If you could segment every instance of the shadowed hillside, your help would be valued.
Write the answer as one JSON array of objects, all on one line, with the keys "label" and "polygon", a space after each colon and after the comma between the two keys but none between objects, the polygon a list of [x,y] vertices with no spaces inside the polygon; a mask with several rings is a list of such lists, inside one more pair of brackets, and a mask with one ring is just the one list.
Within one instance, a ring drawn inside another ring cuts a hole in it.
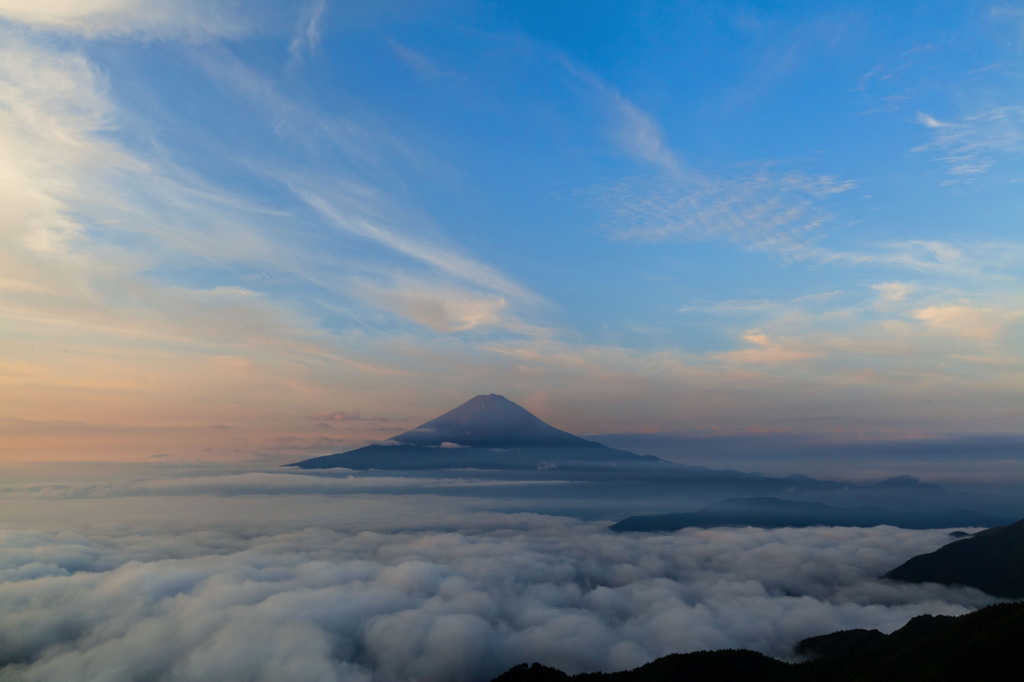
[{"label": "shadowed hillside", "polygon": [[909,582],[933,582],[950,585],[962,585],[975,587],[995,596],[1018,599],[1024,598],[1024,519],[1010,525],[989,529],[942,547],[934,552],[914,557],[885,575],[889,578]]},{"label": "shadowed hillside", "polygon": [[970,680],[997,682],[1017,680],[1024,665],[1024,649],[1020,645],[1024,632],[1024,603],[1018,602],[991,606],[960,617],[919,616],[888,636],[873,630],[850,630],[807,639],[800,643],[798,650],[813,659],[795,664],[784,663],[755,652],[743,650],[707,651],[666,656],[633,670],[610,673],[586,673],[572,676],[538,664],[516,666],[493,680],[499,682],[711,682],[738,680],[746,682],[820,682],[853,681],[948,682]]},{"label": "shadowed hillside", "polygon": [[611,530],[618,532],[670,532],[689,527],[752,526],[769,528],[782,527],[804,527],[817,525],[866,527],[885,525],[916,529],[945,528],[960,526],[983,526],[988,527],[1005,523],[1007,518],[968,510],[922,511],[906,511],[864,506],[850,508],[833,506],[821,503],[785,500],[771,497],[733,498],[710,504],[693,512],[637,516],[629,517],[612,525]]}]

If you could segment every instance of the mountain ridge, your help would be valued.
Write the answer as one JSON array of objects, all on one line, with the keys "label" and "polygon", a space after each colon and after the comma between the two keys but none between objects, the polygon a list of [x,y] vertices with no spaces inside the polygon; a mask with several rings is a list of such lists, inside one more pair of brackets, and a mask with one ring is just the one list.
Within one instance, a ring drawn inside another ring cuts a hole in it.
[{"label": "mountain ridge", "polygon": [[949,682],[965,680],[1000,682],[1018,679],[1024,660],[1024,648],[1019,647],[1019,637],[1024,625],[1024,602],[992,605],[958,617],[917,616],[888,636],[874,630],[848,630],[805,639],[797,647],[813,658],[799,663],[786,663],[750,650],[725,649],[664,656],[632,670],[607,673],[582,673],[570,676],[559,670],[536,663],[516,665],[491,681],[496,682],[670,682],[677,680],[692,682],[719,682],[723,680],[744,680],[748,682],[833,682],[837,680],[900,680],[904,682]]},{"label": "mountain ridge", "polygon": [[345,452],[308,459],[286,465],[307,469],[346,468],[358,470],[377,469],[405,470],[460,469],[613,469],[625,467],[641,468],[671,464],[657,457],[618,450],[553,427],[504,396],[492,393],[478,395],[437,417],[382,442]]},{"label": "mountain ridge", "polygon": [[984,526],[996,526],[1012,521],[1007,518],[971,510],[949,509],[929,512],[898,510],[867,506],[851,507],[840,507],[818,502],[793,501],[766,496],[743,498],[731,498],[712,503],[691,512],[629,516],[609,527],[616,532],[672,532],[688,527],[749,526],[768,528],[782,527],[837,526],[869,527],[883,525],[917,529]]},{"label": "mountain ridge", "polygon": [[478,395],[440,416],[393,437],[392,441],[408,445],[441,447],[445,442],[468,447],[500,448],[519,447],[592,447],[600,445],[551,426],[514,402],[501,395],[494,393]]},{"label": "mountain ridge", "polygon": [[989,594],[1012,599],[1024,599],[1024,519],[1011,524],[988,529],[946,545],[933,552],[916,556],[887,573],[885,577],[896,580],[916,583],[931,582],[949,585],[963,585],[977,588]]}]

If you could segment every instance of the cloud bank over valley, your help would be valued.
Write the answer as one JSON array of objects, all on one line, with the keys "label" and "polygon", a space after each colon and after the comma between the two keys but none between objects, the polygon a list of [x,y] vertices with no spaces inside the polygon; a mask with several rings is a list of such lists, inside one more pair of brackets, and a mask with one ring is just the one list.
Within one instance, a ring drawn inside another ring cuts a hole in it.
[{"label": "cloud bank over valley", "polygon": [[[689,529],[671,534],[614,534],[607,523],[533,513],[509,513],[481,499],[444,496],[445,480],[430,488],[413,479],[416,495],[365,494],[311,487],[309,493],[228,494],[229,488],[253,485],[254,475],[205,475],[197,480],[173,477],[135,487],[151,489],[134,497],[32,498],[32,485],[7,489],[0,498],[4,507],[25,506],[0,530],[0,622],[1,680],[175,680],[454,680],[487,679],[516,663],[535,659],[571,672],[628,668],[671,652],[742,646],[787,659],[800,638],[860,626],[891,631],[919,613],[960,614],[996,600],[973,589],[891,583],[877,577],[911,556],[936,549],[949,540],[946,531],[911,531],[893,528]],[[279,487],[314,486],[318,476],[280,476],[310,483],[281,483]],[[158,491],[177,488],[179,494],[164,498]]]}]

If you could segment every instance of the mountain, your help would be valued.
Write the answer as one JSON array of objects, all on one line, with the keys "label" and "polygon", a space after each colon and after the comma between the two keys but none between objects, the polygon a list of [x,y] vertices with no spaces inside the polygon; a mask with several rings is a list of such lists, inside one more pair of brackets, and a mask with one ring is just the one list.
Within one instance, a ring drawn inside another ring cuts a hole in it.
[{"label": "mountain", "polygon": [[1024,599],[1024,519],[1007,526],[992,528],[946,545],[931,553],[914,557],[886,574],[887,578],[909,582],[932,582],[950,585],[963,585],[977,588],[991,595],[1016,599]]},{"label": "mountain", "polygon": [[746,682],[773,682],[794,679],[786,676],[791,666],[754,651],[728,649],[713,651],[702,651],[685,654],[670,654],[633,670],[610,673],[586,673],[570,676],[559,670],[536,663],[518,665],[496,678],[492,682],[716,682],[739,680]]},{"label": "mountain", "polygon": [[331,468],[413,470],[436,469],[573,469],[644,468],[670,464],[658,458],[614,449],[555,428],[500,394],[479,395],[438,417],[393,437],[384,443],[371,445],[346,452],[309,459],[288,465],[309,469]]},{"label": "mountain", "polygon": [[882,525],[919,529],[964,526],[994,526],[1007,522],[1005,518],[968,510],[951,510],[930,512],[916,511],[902,511],[866,506],[849,508],[832,506],[823,503],[786,500],[772,497],[753,497],[728,499],[707,505],[693,512],[631,516],[610,526],[611,530],[618,532],[636,532],[675,531],[686,527],[751,526],[766,528],[785,527],[803,527],[821,525],[867,527]]},{"label": "mountain", "polygon": [[490,394],[477,396],[444,414],[390,439],[403,444],[430,447],[440,447],[445,443],[484,448],[563,447],[605,447],[595,442],[586,440],[551,426],[517,404],[500,395]]},{"label": "mountain", "polygon": [[612,673],[585,673],[570,677],[561,671],[535,663],[515,666],[491,682],[668,682],[684,679],[688,682],[719,682],[723,680],[743,680],[747,682],[833,682],[840,680],[923,682],[949,682],[967,680],[998,682],[1017,680],[1024,665],[1024,648],[1019,646],[1024,627],[1024,602],[990,606],[960,617],[920,616],[912,619],[903,627],[887,636],[875,630],[844,631],[807,639],[799,643],[798,652],[812,659],[796,664],[784,663],[755,652],[744,650],[705,651],[665,656],[632,670]]}]

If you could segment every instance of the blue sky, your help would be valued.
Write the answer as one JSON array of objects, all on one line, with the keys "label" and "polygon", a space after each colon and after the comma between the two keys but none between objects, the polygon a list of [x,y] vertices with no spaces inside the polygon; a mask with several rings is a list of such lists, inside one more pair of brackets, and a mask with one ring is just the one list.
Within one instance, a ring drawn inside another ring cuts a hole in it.
[{"label": "blue sky", "polygon": [[426,420],[478,393],[501,392],[561,427],[581,433],[804,434],[847,441],[940,438],[958,434],[1019,434],[1024,420],[1024,191],[1024,4],[998,2],[813,3],[431,2],[144,2],[140,0],[0,0],[0,307],[2,432],[13,458],[192,458],[288,460],[362,444]]}]

